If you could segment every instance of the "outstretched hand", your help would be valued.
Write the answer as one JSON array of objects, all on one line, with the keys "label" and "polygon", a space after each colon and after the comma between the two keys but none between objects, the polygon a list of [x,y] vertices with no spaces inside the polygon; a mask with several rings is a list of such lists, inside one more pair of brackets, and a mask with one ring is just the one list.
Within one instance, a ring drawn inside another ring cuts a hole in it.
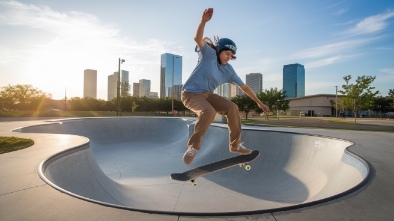
[{"label": "outstretched hand", "polygon": [[268,114],[270,110],[269,107],[263,104],[260,104],[258,105],[260,109],[262,109],[265,114]]},{"label": "outstretched hand", "polygon": [[201,22],[205,23],[207,22],[212,18],[213,14],[213,8],[210,8],[206,9],[203,13],[201,20]]}]

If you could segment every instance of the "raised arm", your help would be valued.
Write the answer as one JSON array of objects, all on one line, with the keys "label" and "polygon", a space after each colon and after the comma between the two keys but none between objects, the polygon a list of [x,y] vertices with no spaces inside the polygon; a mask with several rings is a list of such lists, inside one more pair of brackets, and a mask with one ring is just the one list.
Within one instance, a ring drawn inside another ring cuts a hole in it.
[{"label": "raised arm", "polygon": [[213,8],[207,8],[203,13],[202,17],[198,26],[195,34],[194,39],[199,49],[202,49],[203,45],[204,47],[204,42],[203,38],[204,30],[206,22],[207,22],[212,18],[213,12]]}]

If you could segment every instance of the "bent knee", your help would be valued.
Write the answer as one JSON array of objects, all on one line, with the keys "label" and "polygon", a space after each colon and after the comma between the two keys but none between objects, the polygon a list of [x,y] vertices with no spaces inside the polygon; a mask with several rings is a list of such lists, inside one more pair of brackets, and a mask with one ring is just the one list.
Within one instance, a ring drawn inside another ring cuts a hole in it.
[{"label": "bent knee", "polygon": [[199,112],[199,115],[209,116],[214,117],[216,114],[216,112],[214,108],[206,108],[202,110]]},{"label": "bent knee", "polygon": [[229,110],[238,112],[238,107],[235,103],[231,103]]}]

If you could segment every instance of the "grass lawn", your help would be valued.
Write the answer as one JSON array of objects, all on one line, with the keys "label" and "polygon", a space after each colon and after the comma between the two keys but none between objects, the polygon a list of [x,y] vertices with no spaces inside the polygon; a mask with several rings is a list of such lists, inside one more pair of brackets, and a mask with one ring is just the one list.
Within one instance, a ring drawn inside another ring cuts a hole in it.
[{"label": "grass lawn", "polygon": [[0,136],[0,154],[15,151],[29,147],[33,145],[34,143],[34,141],[30,139],[19,138],[15,137],[8,137]]}]

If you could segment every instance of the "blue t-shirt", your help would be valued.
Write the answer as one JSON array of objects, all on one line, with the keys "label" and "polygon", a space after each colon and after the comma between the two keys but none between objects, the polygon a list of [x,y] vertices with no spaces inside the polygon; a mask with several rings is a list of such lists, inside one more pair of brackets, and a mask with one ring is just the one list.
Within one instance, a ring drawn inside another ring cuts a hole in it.
[{"label": "blue t-shirt", "polygon": [[197,93],[208,92],[206,91],[212,92],[220,85],[226,83],[233,83],[239,86],[243,85],[243,82],[236,73],[233,68],[230,64],[220,65],[217,60],[217,56],[215,50],[210,47],[205,43],[201,51],[201,56],[199,62],[182,88],[182,91]]}]

